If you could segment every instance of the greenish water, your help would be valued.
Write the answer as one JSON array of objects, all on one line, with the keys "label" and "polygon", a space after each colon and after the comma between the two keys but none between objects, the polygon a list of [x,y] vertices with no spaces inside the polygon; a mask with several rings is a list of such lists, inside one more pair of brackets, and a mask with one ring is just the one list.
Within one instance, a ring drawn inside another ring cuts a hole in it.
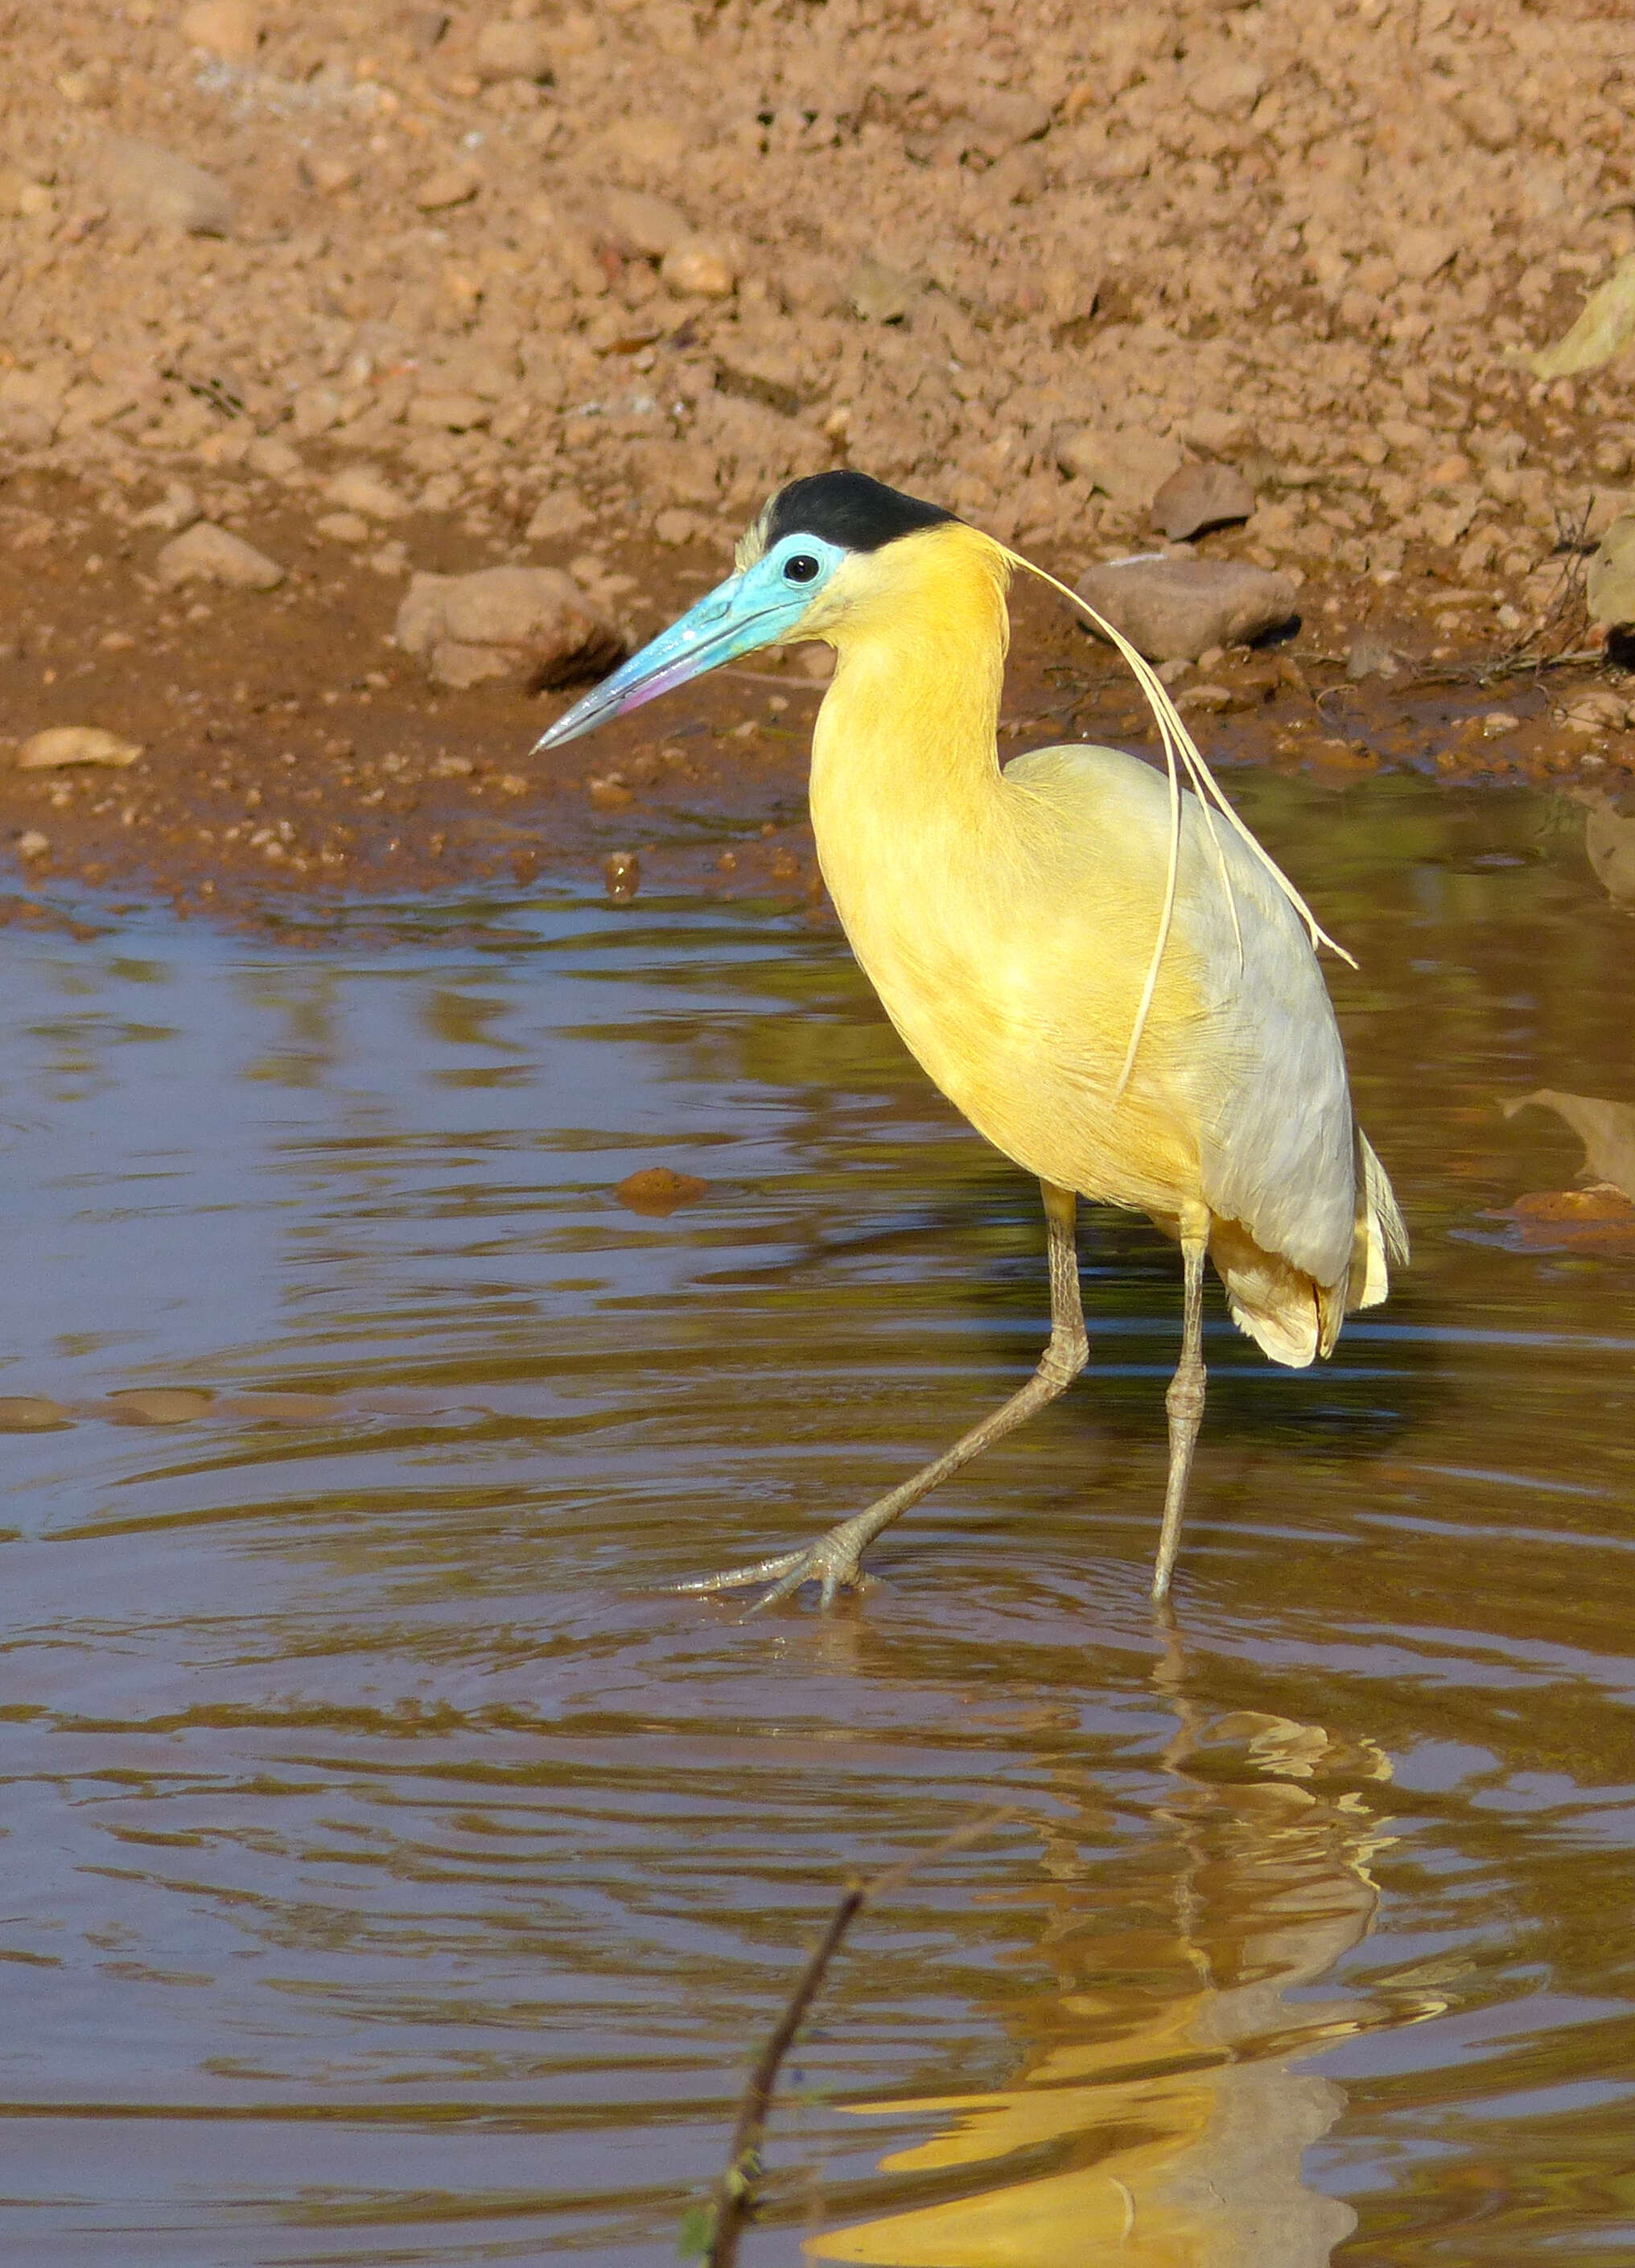
[{"label": "greenish water", "polygon": [[[86,2266],[541,2261],[658,2268],[688,2197],[715,2173],[746,2065],[846,1876],[893,1863],[995,1804],[1016,1815],[866,1915],[841,1958],[777,2117],[769,2213],[744,2257],[1057,2268],[1083,2259],[1204,2268],[1425,2264],[1635,2262],[1635,1241],[1556,1235],[1505,1215],[1518,1195],[1570,1186],[1582,1152],[1558,1118],[1497,1106],[1538,1086],[1635,1103],[1635,925],[1596,883],[1573,805],[1385,778],[1337,795],[1236,774],[1233,788],[1363,969],[1334,975],[1363,1115],[1409,1213],[1416,1265],[1315,1372],[1276,1371],[1210,1308],[1211,1395],[1172,1631],[1146,1603],[1180,1300],[1174,1255],[1139,1223],[1090,1214],[1083,1240],[1093,1368],[1069,1399],[906,1519],[873,1555],[879,1587],[829,1617],[667,1596],[662,1585],[779,1547],[867,1501],[1019,1382],[1043,1336],[1042,1236],[1033,1189],[960,1127],[903,1057],[836,939],[778,907],[504,896],[320,919],[250,939],[131,912],[84,939],[8,930],[0,1046],[0,1395],[55,1399],[62,1423],[0,1437],[8,1484],[0,1566],[0,2254]],[[703,1177],[706,1196],[665,1219],[630,1212],[612,1185],[658,1163]],[[163,1386],[216,1397],[191,1423],[141,1426],[113,1395]]]}]

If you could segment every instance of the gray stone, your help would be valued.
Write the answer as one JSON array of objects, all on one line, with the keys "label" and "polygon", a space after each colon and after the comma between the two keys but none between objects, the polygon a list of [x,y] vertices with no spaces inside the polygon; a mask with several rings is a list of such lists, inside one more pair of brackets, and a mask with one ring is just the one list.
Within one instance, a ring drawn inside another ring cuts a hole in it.
[{"label": "gray stone", "polygon": [[1289,621],[1295,612],[1296,585],[1285,575],[1243,563],[1149,555],[1091,567],[1079,580],[1078,593],[1151,660],[1197,659],[1207,648],[1244,643]]},{"label": "gray stone", "polygon": [[277,586],[285,577],[283,567],[243,539],[210,522],[202,520],[162,547],[154,567],[159,584],[170,589],[195,579],[242,589],[269,590]]},{"label": "gray stone", "polygon": [[1153,499],[1152,512],[1154,523],[1170,540],[1186,540],[1207,529],[1248,519],[1256,506],[1255,490],[1241,473],[1226,464],[1184,463],[1163,482]]},{"label": "gray stone", "polygon": [[512,680],[531,691],[551,689],[603,674],[625,657],[629,644],[621,630],[567,574],[556,570],[525,567],[496,567],[458,577],[416,573],[398,614],[394,634],[401,650],[423,660],[430,674],[439,682],[462,688],[487,680]]}]

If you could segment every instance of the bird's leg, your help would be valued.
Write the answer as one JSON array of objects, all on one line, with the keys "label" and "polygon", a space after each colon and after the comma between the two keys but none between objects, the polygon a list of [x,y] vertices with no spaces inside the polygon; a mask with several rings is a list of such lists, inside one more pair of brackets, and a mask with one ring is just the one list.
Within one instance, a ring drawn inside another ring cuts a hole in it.
[{"label": "bird's leg", "polygon": [[860,1555],[891,1521],[994,1442],[1009,1433],[1060,1395],[1085,1367],[1089,1353],[1082,1307],[1075,1233],[1076,1199],[1072,1194],[1042,1182],[1047,1221],[1051,1309],[1051,1335],[1033,1376],[992,1415],[960,1438],[949,1450],[858,1514],[836,1526],[814,1545],[675,1587],[683,1592],[706,1593],[768,1582],[771,1587],[751,1613],[793,1594],[808,1580],[821,1583],[821,1605],[830,1605],[841,1587],[864,1587]]},{"label": "bird's leg", "polygon": [[1183,1216],[1181,1228],[1185,1283],[1182,1356],[1166,1396],[1169,1439],[1169,1464],[1163,1520],[1153,1584],[1153,1598],[1161,1602],[1167,1596],[1178,1546],[1191,1464],[1204,1405],[1206,1373],[1201,1353],[1203,1275],[1207,1242],[1207,1216],[1202,1223]]}]

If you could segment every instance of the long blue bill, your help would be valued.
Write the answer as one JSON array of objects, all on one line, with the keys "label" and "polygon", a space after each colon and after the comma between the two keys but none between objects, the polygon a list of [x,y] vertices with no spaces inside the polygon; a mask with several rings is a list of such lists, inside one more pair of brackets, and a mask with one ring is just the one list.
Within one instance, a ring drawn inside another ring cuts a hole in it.
[{"label": "long blue bill", "polygon": [[811,590],[784,585],[765,572],[765,561],[723,583],[573,706],[536,743],[538,750],[559,747],[741,654],[770,644],[798,621],[811,601]]}]

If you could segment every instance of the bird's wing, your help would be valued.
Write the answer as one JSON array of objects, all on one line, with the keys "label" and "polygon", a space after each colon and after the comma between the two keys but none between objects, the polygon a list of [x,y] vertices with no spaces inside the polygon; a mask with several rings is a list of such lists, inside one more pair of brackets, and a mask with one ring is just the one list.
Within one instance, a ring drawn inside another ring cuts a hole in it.
[{"label": "bird's wing", "polygon": [[[1160,1080],[1197,1130],[1203,1198],[1220,1219],[1238,1222],[1259,1248],[1330,1287],[1342,1283],[1351,1260],[1356,1221],[1356,1147],[1344,1054],[1323,977],[1300,917],[1266,870],[1219,820],[1212,837],[1197,799],[1183,794],[1182,858],[1169,950],[1186,960],[1199,1004],[1190,1028],[1143,1037],[1131,1083]],[[1159,875],[1169,823],[1167,784],[1157,771],[1120,751],[1064,746],[1035,752],[1006,767],[1006,781],[1044,797],[1095,837],[1098,865],[1122,839],[1131,864]],[[1156,932],[1161,897],[1152,886],[1151,920]]]}]

